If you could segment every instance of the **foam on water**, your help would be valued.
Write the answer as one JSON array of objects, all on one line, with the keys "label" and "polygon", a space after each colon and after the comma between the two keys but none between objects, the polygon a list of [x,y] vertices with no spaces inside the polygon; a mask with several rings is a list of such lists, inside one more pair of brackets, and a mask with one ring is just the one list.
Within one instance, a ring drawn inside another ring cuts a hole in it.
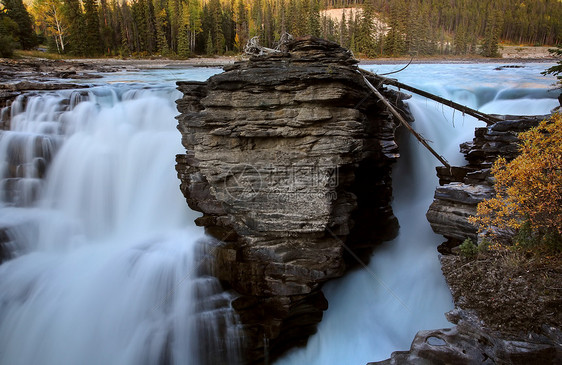
[{"label": "foam on water", "polygon": [[[174,167],[175,154],[183,152],[174,117],[177,113],[174,102],[179,95],[173,88],[146,89],[119,85],[98,87],[85,91],[67,91],[23,97],[15,101],[12,110],[11,130],[3,132],[0,142],[1,179],[5,188],[10,185],[9,195],[4,188],[0,221],[11,241],[9,247],[12,258],[0,266],[0,364],[170,364],[207,363],[212,359],[237,359],[240,338],[236,333],[236,318],[217,280],[201,274],[201,256],[198,252],[204,233],[192,223],[196,215],[188,209],[180,190]],[[39,185],[33,189],[24,183],[31,179]],[[41,160],[41,169],[29,167]],[[224,323],[232,333],[224,333]],[[200,339],[205,334],[212,334],[211,338]]]}]

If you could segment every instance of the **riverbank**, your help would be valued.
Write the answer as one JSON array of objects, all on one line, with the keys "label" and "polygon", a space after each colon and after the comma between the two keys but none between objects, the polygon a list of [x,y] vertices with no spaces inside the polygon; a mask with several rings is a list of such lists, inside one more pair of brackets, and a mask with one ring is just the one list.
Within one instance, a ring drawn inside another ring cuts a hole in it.
[{"label": "riverbank", "polygon": [[[135,58],[90,58],[50,60],[45,58],[26,56],[20,59],[0,59],[0,82],[2,79],[5,68],[9,69],[16,65],[21,74],[31,69],[38,69],[42,72],[50,72],[44,68],[52,67],[52,72],[60,71],[102,72],[110,72],[120,70],[129,70],[198,67],[222,67],[248,58],[247,56],[237,55],[235,56],[197,57],[180,60],[157,56],[143,59]],[[425,56],[389,58],[377,58],[373,59],[359,58],[361,64],[405,64],[409,62],[416,64],[461,63],[516,63],[539,62],[553,62],[557,61],[548,51],[550,47],[508,46],[501,46],[500,51],[501,57],[495,58],[487,58],[479,55],[447,56]]]},{"label": "riverbank", "polygon": [[[175,60],[163,58],[147,59],[119,59],[113,58],[53,60],[42,58],[0,59],[0,90],[8,89],[14,91],[44,89],[45,83],[55,83],[60,84],[55,88],[63,88],[60,79],[74,80],[92,79],[101,78],[104,73],[147,70],[152,69],[180,69],[200,67],[209,67],[220,68],[247,59],[241,56],[232,56],[230,57],[200,58],[192,58],[184,60]],[[514,58],[436,57],[434,58],[394,58],[360,59],[360,65],[391,64],[401,65],[414,64],[457,64],[480,63],[493,63],[509,65],[528,63],[552,63],[558,61],[553,57],[531,58]],[[15,85],[24,81],[31,84],[17,86]]]}]

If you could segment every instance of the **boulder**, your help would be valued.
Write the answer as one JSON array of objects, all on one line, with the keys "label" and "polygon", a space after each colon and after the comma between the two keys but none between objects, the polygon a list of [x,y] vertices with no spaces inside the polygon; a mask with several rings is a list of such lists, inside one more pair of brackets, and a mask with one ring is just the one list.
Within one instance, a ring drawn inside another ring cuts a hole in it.
[{"label": "boulder", "polygon": [[434,232],[456,242],[461,242],[467,238],[471,238],[475,243],[477,239],[477,228],[468,222],[468,218],[476,214],[476,207],[479,202],[492,197],[494,192],[492,187],[487,185],[474,185],[454,182],[436,188],[434,199],[426,214],[426,216]]},{"label": "boulder", "polygon": [[[399,156],[393,133],[397,125],[390,114],[372,98],[366,98],[370,93],[350,52],[331,42],[309,37],[295,40],[288,44],[285,51],[264,54],[226,67],[225,72],[214,76],[205,82],[178,82],[178,88],[184,95],[177,103],[180,113],[178,126],[187,153],[177,156],[176,169],[189,207],[204,214],[196,220],[217,243],[212,251],[215,258],[214,273],[228,289],[233,289],[240,295],[232,304],[237,311],[245,328],[246,359],[254,364],[264,361],[264,352],[272,360],[289,348],[305,344],[309,335],[315,332],[327,303],[321,291],[322,283],[342,275],[351,262],[346,260],[347,252],[365,258],[375,245],[394,236],[399,225],[391,210],[391,166]],[[384,94],[401,104],[402,94],[380,89]]]}]

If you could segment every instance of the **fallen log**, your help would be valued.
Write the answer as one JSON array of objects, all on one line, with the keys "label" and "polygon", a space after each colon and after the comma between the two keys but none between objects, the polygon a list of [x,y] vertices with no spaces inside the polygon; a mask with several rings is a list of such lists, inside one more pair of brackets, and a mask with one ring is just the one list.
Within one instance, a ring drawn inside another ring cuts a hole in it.
[{"label": "fallen log", "polygon": [[409,132],[415,136],[420,142],[425,147],[446,167],[450,168],[449,163],[430,146],[424,138],[419,135],[401,115],[396,109],[367,79],[364,75],[362,75],[364,80],[366,84],[373,92],[385,105],[392,114],[399,120],[401,124],[407,128]]},{"label": "fallen log", "polygon": [[379,84],[390,85],[412,92],[430,99],[474,117],[479,120],[484,121],[487,125],[491,125],[501,120],[500,119],[476,110],[462,105],[435,95],[400,82],[394,79],[387,78],[362,69],[360,69],[364,76],[366,75],[379,81]]}]

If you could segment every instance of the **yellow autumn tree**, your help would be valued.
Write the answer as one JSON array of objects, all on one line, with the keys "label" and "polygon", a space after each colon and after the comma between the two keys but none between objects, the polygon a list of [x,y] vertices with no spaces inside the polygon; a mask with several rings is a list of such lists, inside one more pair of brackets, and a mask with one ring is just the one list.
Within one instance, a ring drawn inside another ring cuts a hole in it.
[{"label": "yellow autumn tree", "polygon": [[30,11],[33,16],[38,27],[45,32],[46,35],[53,37],[57,48],[58,53],[64,53],[67,42],[67,37],[69,33],[69,26],[68,21],[63,15],[64,2],[60,0],[33,0]]},{"label": "yellow autumn tree", "polygon": [[495,197],[484,201],[478,204],[476,216],[469,219],[473,224],[479,225],[479,231],[496,232],[501,229],[516,232],[523,229],[534,237],[536,243],[546,238],[559,249],[561,245],[562,233],[562,118],[561,114],[554,114],[550,119],[542,122],[536,127],[519,134],[520,144],[520,155],[509,163],[503,158],[498,158],[491,169],[496,182],[494,186],[496,193]]}]

